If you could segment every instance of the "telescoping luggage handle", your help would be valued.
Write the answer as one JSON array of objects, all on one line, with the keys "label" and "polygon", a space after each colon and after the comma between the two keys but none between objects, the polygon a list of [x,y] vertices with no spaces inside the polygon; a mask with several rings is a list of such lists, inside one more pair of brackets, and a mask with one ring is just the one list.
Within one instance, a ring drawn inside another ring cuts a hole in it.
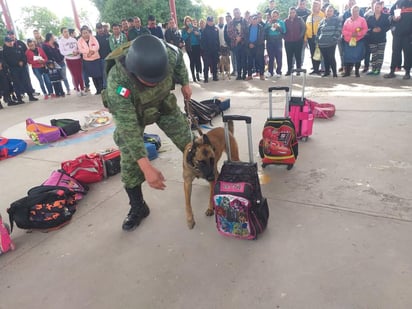
[{"label": "telescoping luggage handle", "polygon": [[302,82],[302,87],[301,98],[302,102],[303,102],[305,91],[306,82],[306,78],[307,70],[305,69],[293,69],[290,76],[291,76],[290,81],[290,92],[289,94],[291,98],[292,96],[293,83],[294,77],[294,73],[303,73]]},{"label": "telescoping luggage handle", "polygon": [[289,96],[288,94],[290,89],[288,88],[290,87],[271,87],[268,89],[269,95],[269,118],[273,118],[272,101],[272,92],[275,91],[285,91],[286,102],[285,103],[285,116],[287,117],[289,114]]},{"label": "telescoping luggage handle", "polygon": [[225,133],[226,151],[228,159],[230,162],[231,154],[228,122],[229,120],[236,121],[245,121],[247,125],[248,148],[249,154],[249,162],[253,164],[253,147],[252,140],[251,121],[251,117],[249,116],[237,115],[223,115],[223,120]]}]

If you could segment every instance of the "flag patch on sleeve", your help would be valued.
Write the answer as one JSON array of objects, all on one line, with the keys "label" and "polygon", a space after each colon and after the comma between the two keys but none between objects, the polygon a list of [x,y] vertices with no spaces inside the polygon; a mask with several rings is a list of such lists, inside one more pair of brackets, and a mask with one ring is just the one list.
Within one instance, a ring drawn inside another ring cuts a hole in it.
[{"label": "flag patch on sleeve", "polygon": [[119,86],[116,91],[117,94],[123,97],[128,98],[130,94],[130,90],[124,87],[120,86]]}]

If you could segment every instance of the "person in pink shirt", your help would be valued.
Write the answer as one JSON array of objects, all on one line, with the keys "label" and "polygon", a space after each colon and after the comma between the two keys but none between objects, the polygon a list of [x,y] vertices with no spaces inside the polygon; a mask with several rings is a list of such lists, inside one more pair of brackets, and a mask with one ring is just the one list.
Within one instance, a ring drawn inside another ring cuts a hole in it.
[{"label": "person in pink shirt", "polygon": [[96,89],[96,95],[100,95],[103,88],[103,68],[99,53],[99,44],[96,38],[92,35],[91,30],[86,26],[81,27],[81,36],[77,41],[79,51],[82,56],[83,62],[83,67],[87,75],[92,78],[94,85]]},{"label": "person in pink shirt", "polygon": [[344,59],[345,71],[343,77],[350,76],[351,71],[354,65],[355,67],[355,76],[360,78],[359,70],[361,61],[364,57],[365,51],[365,44],[363,39],[367,33],[368,29],[367,23],[365,19],[359,15],[360,7],[356,5],[352,7],[351,12],[352,16],[346,20],[344,24],[342,29],[343,41]]}]

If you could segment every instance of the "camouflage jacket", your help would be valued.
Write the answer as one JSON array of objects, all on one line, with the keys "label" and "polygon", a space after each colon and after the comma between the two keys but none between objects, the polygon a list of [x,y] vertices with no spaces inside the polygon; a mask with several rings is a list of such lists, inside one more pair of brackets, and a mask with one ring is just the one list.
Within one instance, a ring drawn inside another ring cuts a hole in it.
[{"label": "camouflage jacket", "polygon": [[119,143],[127,147],[130,152],[134,154],[136,160],[146,156],[146,151],[144,146],[143,135],[145,125],[156,122],[162,113],[166,114],[170,108],[176,105],[176,97],[171,92],[174,88],[176,82],[183,86],[189,83],[188,76],[182,53],[179,49],[165,42],[167,49],[169,64],[169,73],[163,81],[153,87],[146,87],[125,69],[125,58],[131,41],[113,51],[106,59],[105,67],[107,75],[107,87],[102,94],[103,103],[109,110],[112,114],[116,125],[115,140],[120,147]]}]

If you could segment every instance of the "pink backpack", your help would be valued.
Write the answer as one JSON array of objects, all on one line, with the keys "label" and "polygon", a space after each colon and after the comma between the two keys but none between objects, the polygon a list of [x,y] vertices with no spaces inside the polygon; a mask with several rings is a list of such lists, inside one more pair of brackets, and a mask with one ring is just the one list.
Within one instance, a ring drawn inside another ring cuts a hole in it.
[{"label": "pink backpack", "polygon": [[10,234],[10,231],[8,227],[5,223],[3,223],[1,215],[0,216],[0,255],[16,248],[12,241],[9,234]]}]

